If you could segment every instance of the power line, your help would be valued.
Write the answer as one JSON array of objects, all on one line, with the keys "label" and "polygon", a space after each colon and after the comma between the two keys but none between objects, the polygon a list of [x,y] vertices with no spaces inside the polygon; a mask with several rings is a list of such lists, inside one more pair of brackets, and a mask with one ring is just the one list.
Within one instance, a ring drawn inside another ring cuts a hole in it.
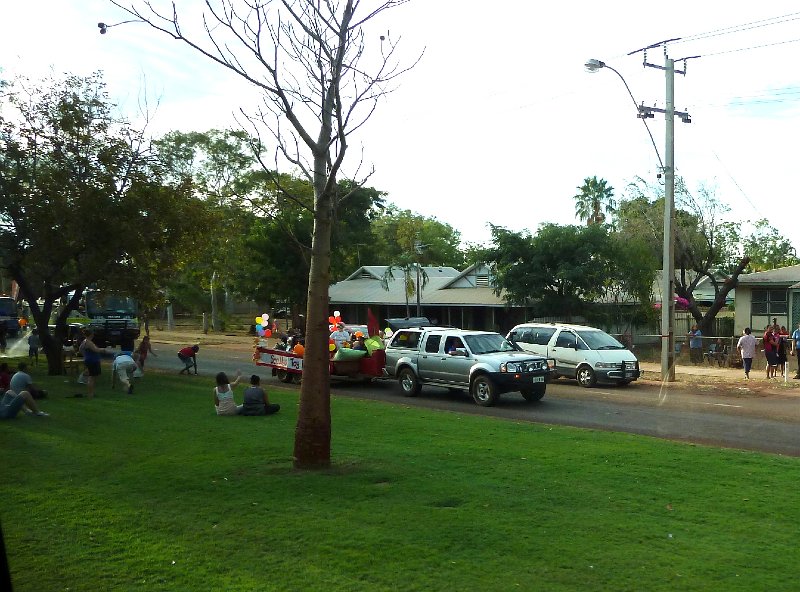
[{"label": "power line", "polygon": [[703,58],[709,57],[738,52],[746,51],[768,47],[770,47],[792,43],[800,41],[800,38],[795,39],[760,45],[743,48],[740,48],[712,53],[703,54]]},{"label": "power line", "polygon": [[675,44],[682,43],[731,34],[763,27],[776,25],[800,19],[800,12],[797,12],[742,24],[683,37],[679,40],[675,41]]}]

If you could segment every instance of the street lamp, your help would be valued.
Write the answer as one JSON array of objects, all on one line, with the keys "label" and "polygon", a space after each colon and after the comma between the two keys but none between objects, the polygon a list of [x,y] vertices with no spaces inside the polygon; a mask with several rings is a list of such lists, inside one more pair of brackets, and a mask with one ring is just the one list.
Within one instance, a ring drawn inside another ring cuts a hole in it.
[{"label": "street lamp", "polygon": [[[674,262],[674,116],[679,114],[684,122],[692,121],[687,113],[677,113],[674,108],[674,61],[665,56],[665,66],[660,68],[666,71],[666,109],[647,108],[642,105],[637,104],[627,83],[619,72],[600,60],[590,59],[584,64],[587,72],[594,73],[605,67],[611,70],[621,79],[637,109],[637,117],[641,118],[647,130],[665,177],[665,200],[664,208],[662,280],[661,380],[670,382],[675,380],[674,355]],[[653,117],[653,111],[664,112],[666,121],[666,166],[662,161],[646,121],[647,118]],[[646,50],[665,43],[661,42],[645,49],[645,66],[654,66],[646,62]]]},{"label": "street lamp", "polygon": [[629,86],[619,71],[600,60],[594,59],[589,59],[584,63],[585,70],[590,73],[595,73],[603,68],[607,68],[616,74],[620,79],[624,85],[637,111],[637,116],[642,120],[652,144],[660,166],[660,170],[663,170],[664,166],[652,134],[647,123],[646,119],[653,117],[651,112],[644,106],[637,103]]}]

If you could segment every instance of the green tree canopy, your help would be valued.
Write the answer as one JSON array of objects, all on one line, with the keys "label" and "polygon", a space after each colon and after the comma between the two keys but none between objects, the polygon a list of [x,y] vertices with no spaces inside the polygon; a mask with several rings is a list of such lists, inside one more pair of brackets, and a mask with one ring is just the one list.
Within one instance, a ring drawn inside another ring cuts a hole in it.
[{"label": "green tree canopy", "polygon": [[372,239],[366,256],[362,256],[363,264],[384,265],[396,264],[403,265],[407,262],[419,261],[422,265],[440,265],[461,268],[465,265],[465,254],[460,248],[461,234],[455,228],[435,218],[416,214],[409,210],[402,210],[391,204],[373,220],[371,225]]},{"label": "green tree canopy", "polygon": [[[682,178],[675,178],[675,279],[674,284],[675,294],[688,300],[690,311],[704,333],[709,333],[712,322],[725,303],[728,293],[735,288],[738,277],[747,266],[749,259],[740,255],[737,225],[723,219],[728,208],[716,197],[714,190],[701,185],[696,192],[690,192]],[[653,257],[660,257],[663,243],[664,193],[662,186],[650,184],[640,178],[628,186],[629,198],[621,203],[617,216],[616,225],[621,235],[627,240],[633,240],[637,237],[646,237],[650,241]],[[709,309],[701,310],[694,298],[694,291],[702,278],[707,278],[715,291],[715,298]]]},{"label": "green tree canopy", "polygon": [[743,238],[742,245],[743,252],[749,257],[750,263],[745,271],[749,273],[774,269],[787,266],[796,265],[800,262],[795,249],[791,242],[779,233],[777,229],[764,218],[755,223],[755,231],[750,235]]},{"label": "green tree canopy", "polygon": [[563,315],[569,317],[581,311],[586,303],[600,299],[604,295],[606,282],[610,274],[608,255],[608,229],[602,225],[593,225],[585,227],[544,224],[533,237],[527,232],[515,233],[503,228],[491,226],[493,246],[482,253],[482,260],[494,267],[495,291],[499,294],[504,292],[509,303],[520,305],[531,305],[538,310],[553,315]]},{"label": "green tree canopy", "polygon": [[[10,82],[0,100],[0,259],[30,306],[48,356],[49,372],[61,372],[61,346],[67,313],[76,308],[85,288],[93,283],[111,289],[132,290],[146,298],[157,279],[183,263],[198,242],[204,223],[204,208],[193,200],[186,184],[165,182],[163,170],[152,156],[143,134],[115,115],[99,73],[88,77],[68,76],[37,82],[21,77]],[[56,339],[51,335],[48,326],[55,302],[68,299],[58,315]]]}]

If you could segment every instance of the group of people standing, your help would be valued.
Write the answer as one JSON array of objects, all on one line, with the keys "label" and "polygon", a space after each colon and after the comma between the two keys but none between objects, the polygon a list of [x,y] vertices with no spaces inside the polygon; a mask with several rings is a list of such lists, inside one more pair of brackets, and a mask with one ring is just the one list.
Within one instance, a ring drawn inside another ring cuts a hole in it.
[{"label": "group of people standing", "polygon": [[[800,323],[798,323],[797,329],[790,335],[785,326],[779,326],[775,317],[772,324],[765,327],[762,341],[764,354],[766,359],[766,378],[769,379],[788,374],[788,356],[798,357],[798,368],[793,379],[800,379],[800,358],[798,354],[800,350]],[[742,359],[746,379],[750,379],[750,372],[757,347],[757,340],[748,326],[744,331],[737,344],[737,348]]]}]

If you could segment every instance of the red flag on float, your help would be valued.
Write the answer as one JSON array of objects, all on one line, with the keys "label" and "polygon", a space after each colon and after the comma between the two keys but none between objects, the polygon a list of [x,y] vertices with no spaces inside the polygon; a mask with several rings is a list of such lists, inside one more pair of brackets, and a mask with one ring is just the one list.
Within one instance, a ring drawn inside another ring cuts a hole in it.
[{"label": "red flag on float", "polygon": [[380,327],[377,319],[368,307],[367,314],[367,325],[368,333],[370,337],[375,336],[380,334]]}]

